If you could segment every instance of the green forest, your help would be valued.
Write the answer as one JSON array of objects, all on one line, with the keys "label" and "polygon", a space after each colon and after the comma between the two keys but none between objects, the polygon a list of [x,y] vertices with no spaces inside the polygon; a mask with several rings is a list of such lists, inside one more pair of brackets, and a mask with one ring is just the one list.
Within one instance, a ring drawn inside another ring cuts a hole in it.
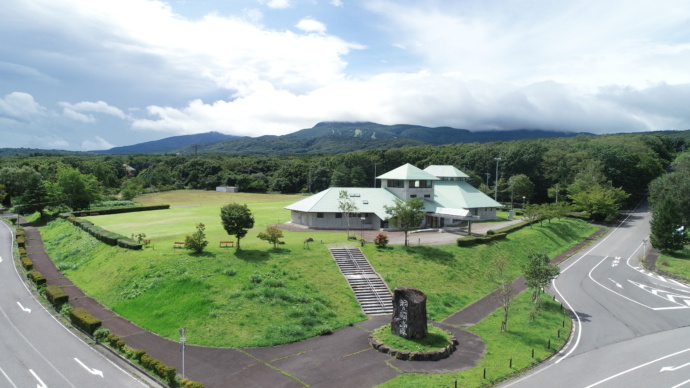
[{"label": "green forest", "polygon": [[71,209],[86,209],[99,201],[129,200],[140,194],[177,189],[200,189],[213,190],[218,186],[237,186],[241,192],[272,193],[315,193],[330,187],[373,187],[376,183],[375,177],[407,163],[423,168],[432,165],[453,165],[469,175],[471,184],[492,196],[497,189],[499,202],[510,205],[511,199],[516,205],[568,201],[594,218],[606,219],[610,212],[597,210],[597,206],[611,204],[615,207],[635,204],[646,195],[650,182],[663,174],[678,154],[688,146],[685,137],[663,133],[589,136],[467,144],[430,145],[384,149],[371,149],[345,153],[272,155],[176,154],[102,155],[71,155],[44,153],[0,157],[0,197],[5,207],[14,207],[22,213],[45,212],[54,213]]}]

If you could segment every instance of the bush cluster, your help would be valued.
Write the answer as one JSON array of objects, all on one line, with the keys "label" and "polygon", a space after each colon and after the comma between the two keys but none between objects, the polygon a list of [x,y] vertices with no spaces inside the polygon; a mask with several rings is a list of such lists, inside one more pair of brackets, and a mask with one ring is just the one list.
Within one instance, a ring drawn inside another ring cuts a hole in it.
[{"label": "bush cluster", "polygon": [[487,244],[493,241],[498,240],[505,239],[507,235],[506,233],[495,233],[495,234],[482,237],[474,237],[470,236],[462,238],[457,238],[457,246],[462,247],[467,247],[472,246],[476,244]]},{"label": "bush cluster", "polygon": [[38,286],[46,284],[46,278],[40,272],[36,271],[32,271],[28,273],[28,278]]},{"label": "bush cluster", "polygon": [[29,257],[27,256],[21,256],[20,260],[23,267],[26,271],[30,271],[33,270],[33,263]]},{"label": "bush cluster", "polygon": [[101,326],[102,322],[98,319],[93,316],[87,311],[84,308],[78,307],[71,309],[69,313],[71,322],[76,326],[80,328],[86,332],[91,335]]},{"label": "bush cluster", "polygon": [[95,225],[90,221],[78,218],[68,217],[67,219],[71,221],[75,225],[88,233],[98,240],[112,246],[118,246],[129,249],[137,250],[142,249],[142,244],[136,242],[132,239],[119,234],[111,232]]},{"label": "bush cluster", "polygon": [[198,382],[187,380],[189,379],[184,379],[180,381],[180,386],[184,388],[204,388],[204,385]]},{"label": "bush cluster", "polygon": [[61,287],[55,285],[51,285],[46,287],[46,297],[51,304],[57,308],[64,304],[68,302],[69,296],[63,291]]},{"label": "bush cluster", "polygon": [[70,213],[61,213],[59,217],[65,218],[76,215],[77,216],[87,216],[93,213],[97,213],[99,215],[118,214],[131,212],[135,212],[156,210],[160,210],[169,209],[171,205],[154,205],[150,206],[130,207],[116,207],[105,209],[91,210],[85,211],[81,211]]},{"label": "bush cluster", "polygon": [[26,246],[25,238],[23,236],[21,237],[17,237],[16,239],[18,247],[23,248],[27,247]]}]

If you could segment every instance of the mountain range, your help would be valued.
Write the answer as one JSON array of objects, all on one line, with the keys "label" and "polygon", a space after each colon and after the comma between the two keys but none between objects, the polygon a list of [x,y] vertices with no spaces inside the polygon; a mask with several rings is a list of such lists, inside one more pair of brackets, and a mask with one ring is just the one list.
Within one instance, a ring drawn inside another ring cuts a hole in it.
[{"label": "mountain range", "polygon": [[431,145],[438,145],[456,143],[480,143],[526,139],[562,137],[570,137],[585,133],[527,129],[498,131],[473,131],[448,127],[429,127],[405,124],[393,125],[385,125],[369,122],[321,122],[312,127],[281,136],[242,137],[223,134],[216,132],[171,137],[153,141],[93,152],[101,154],[194,153],[247,154],[339,153],[368,149],[393,148],[408,146]]}]

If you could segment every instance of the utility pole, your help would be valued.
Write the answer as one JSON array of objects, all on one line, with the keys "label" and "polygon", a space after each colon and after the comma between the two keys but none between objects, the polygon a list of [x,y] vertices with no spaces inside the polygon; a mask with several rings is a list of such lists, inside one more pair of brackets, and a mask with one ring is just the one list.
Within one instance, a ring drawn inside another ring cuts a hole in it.
[{"label": "utility pole", "polygon": [[497,201],[498,182],[498,162],[502,160],[500,157],[495,158],[494,159],[496,162],[496,166],[495,185],[495,198],[493,198]]},{"label": "utility pole", "polygon": [[488,189],[490,187],[489,184],[490,173],[486,172],[488,173],[485,173],[486,177],[486,183]]}]

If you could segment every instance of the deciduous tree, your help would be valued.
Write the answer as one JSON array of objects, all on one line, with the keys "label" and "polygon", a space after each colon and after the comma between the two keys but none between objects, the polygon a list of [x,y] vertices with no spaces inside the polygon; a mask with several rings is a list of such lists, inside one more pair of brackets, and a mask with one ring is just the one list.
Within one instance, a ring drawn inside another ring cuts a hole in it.
[{"label": "deciduous tree", "polygon": [[236,250],[240,250],[240,241],[254,225],[254,218],[251,212],[245,204],[232,203],[221,207],[221,221],[224,228],[229,235],[234,235],[237,240]]},{"label": "deciduous tree", "polygon": [[423,201],[419,198],[413,198],[406,202],[400,199],[396,198],[393,206],[384,205],[385,212],[389,215],[388,221],[396,228],[403,230],[405,238],[405,246],[408,246],[408,232],[419,227],[424,219],[424,215],[423,211],[424,205]]},{"label": "deciduous tree", "polygon": [[191,235],[187,235],[185,238],[185,248],[192,250],[196,253],[201,253],[208,244],[205,234],[205,226],[202,222],[196,225],[196,231]]},{"label": "deciduous tree", "polygon": [[340,190],[339,192],[338,207],[346,221],[347,227],[347,235],[349,239],[350,221],[350,215],[357,212],[358,208],[353,199],[349,195],[348,190]]},{"label": "deciduous tree", "polygon": [[282,230],[276,227],[272,226],[268,226],[264,232],[260,232],[257,237],[262,240],[268,241],[268,242],[273,244],[274,249],[277,248],[277,245],[281,238],[283,238],[283,234]]}]

